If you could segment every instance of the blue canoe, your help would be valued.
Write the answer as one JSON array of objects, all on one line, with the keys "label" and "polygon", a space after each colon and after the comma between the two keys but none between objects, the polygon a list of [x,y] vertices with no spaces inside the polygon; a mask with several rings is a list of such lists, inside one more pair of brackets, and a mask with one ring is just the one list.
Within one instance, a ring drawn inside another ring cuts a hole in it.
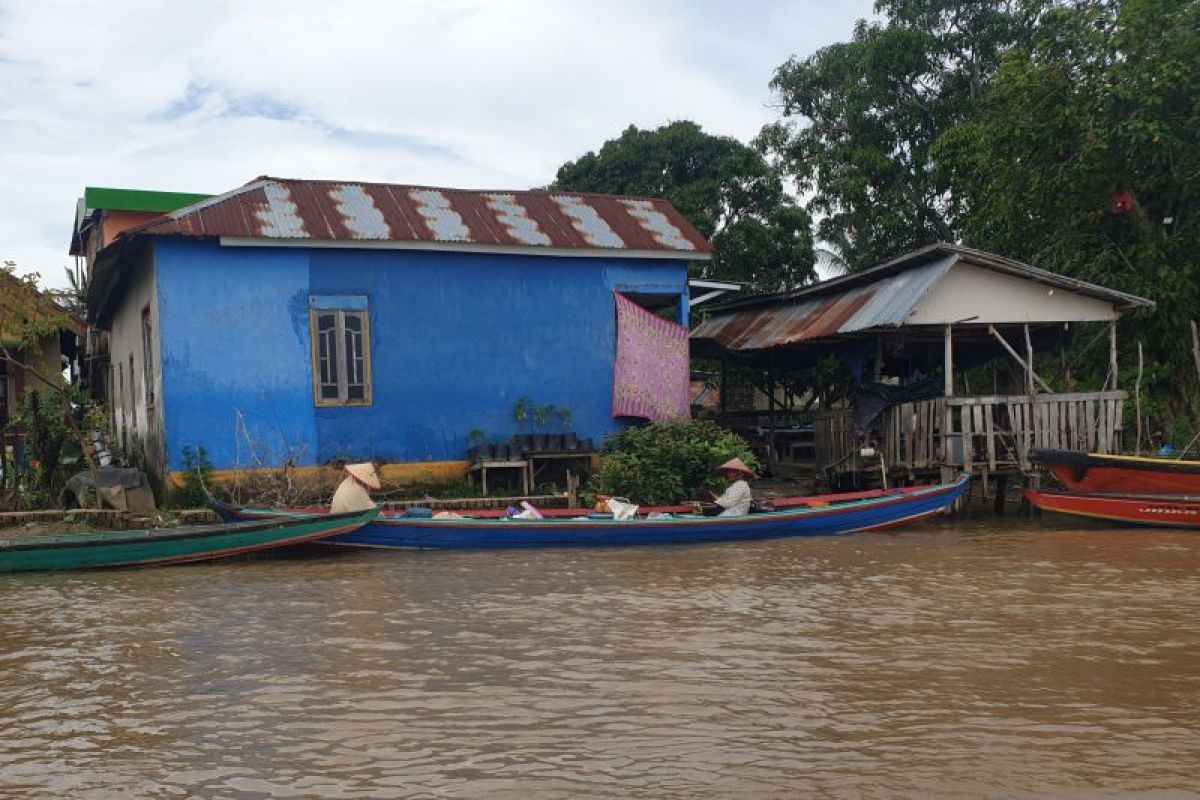
[{"label": "blue canoe", "polygon": [[[322,544],[353,547],[428,549],[456,549],[652,545],[739,541],[794,536],[826,536],[881,529],[918,520],[948,509],[968,491],[970,479],[965,473],[952,483],[900,490],[864,499],[858,498],[839,502],[836,495],[825,498],[822,505],[731,517],[676,516],[669,519],[553,519],[535,520],[454,518],[438,519],[397,516],[379,518],[351,533],[323,540]],[[226,520],[247,520],[290,516],[296,512],[235,507],[219,503],[209,504]]]}]

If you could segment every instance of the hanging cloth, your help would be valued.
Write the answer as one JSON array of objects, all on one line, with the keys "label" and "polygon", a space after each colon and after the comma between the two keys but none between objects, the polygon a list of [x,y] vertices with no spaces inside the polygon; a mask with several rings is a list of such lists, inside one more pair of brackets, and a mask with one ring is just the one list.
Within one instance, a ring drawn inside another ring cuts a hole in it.
[{"label": "hanging cloth", "polygon": [[635,417],[655,421],[689,419],[690,365],[688,328],[654,315],[618,293],[614,293],[617,323],[617,342],[612,413],[614,417]]}]

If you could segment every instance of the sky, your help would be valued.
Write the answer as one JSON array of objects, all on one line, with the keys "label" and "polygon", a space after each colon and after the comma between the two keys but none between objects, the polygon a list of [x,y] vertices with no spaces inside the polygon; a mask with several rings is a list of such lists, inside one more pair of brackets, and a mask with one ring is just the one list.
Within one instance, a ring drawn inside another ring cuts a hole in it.
[{"label": "sky", "polygon": [[448,0],[411,1],[299,0],[110,0],[104,1],[0,0],[0,260],[16,262],[19,272],[40,272],[45,286],[63,286],[75,206],[86,185],[220,194],[261,175],[420,184],[472,189],[522,189],[548,184],[560,164],[597,148],[631,124],[650,128],[678,119],[693,119],[710,132],[748,139],[779,115],[768,84],[777,65],[850,36],[856,19],[870,15],[872,0]]}]

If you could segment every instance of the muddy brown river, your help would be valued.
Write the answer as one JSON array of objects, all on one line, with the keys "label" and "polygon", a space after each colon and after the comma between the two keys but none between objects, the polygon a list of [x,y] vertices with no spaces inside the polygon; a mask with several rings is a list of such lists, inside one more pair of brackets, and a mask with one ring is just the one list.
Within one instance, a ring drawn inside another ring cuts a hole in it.
[{"label": "muddy brown river", "polygon": [[933,524],[901,533],[692,547],[488,552],[364,552],[143,570],[0,577],[0,797],[566,798],[831,797],[1188,797],[1200,794],[1200,534],[1111,530],[1085,532],[1014,520]]}]

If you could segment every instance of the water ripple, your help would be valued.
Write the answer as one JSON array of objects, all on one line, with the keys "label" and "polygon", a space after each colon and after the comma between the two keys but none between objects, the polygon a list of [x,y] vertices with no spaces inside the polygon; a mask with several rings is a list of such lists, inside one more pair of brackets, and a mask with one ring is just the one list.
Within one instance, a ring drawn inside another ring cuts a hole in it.
[{"label": "water ripple", "polygon": [[959,523],[899,534],[687,548],[491,553],[360,553],[325,559],[294,558],[157,570],[9,577],[0,582],[0,793],[5,797],[654,797],[862,797],[1193,796],[1200,770],[1200,536],[1006,527],[1001,532]]}]

